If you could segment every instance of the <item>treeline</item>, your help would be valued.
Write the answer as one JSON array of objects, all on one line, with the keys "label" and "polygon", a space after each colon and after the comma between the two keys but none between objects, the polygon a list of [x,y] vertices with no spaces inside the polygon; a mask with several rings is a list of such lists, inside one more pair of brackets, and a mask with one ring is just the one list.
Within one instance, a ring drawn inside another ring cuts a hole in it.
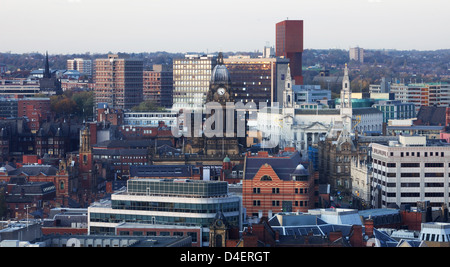
[{"label": "treeline", "polygon": [[50,103],[51,109],[56,115],[58,117],[75,116],[82,119],[86,119],[93,116],[94,98],[94,91],[89,91],[75,92],[68,90],[70,91],[66,91],[61,95],[54,95],[50,97]]}]

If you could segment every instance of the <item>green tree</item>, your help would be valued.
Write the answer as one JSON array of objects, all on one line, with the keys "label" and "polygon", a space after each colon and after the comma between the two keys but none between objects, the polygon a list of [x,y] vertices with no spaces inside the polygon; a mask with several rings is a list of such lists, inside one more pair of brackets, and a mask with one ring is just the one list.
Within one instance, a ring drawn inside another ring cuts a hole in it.
[{"label": "green tree", "polygon": [[76,114],[84,118],[88,117],[93,115],[94,97],[94,95],[92,91],[87,91],[89,92],[81,92],[73,93],[72,97],[71,98],[76,104]]},{"label": "green tree", "polygon": [[155,102],[149,101],[143,101],[145,102],[141,102],[139,105],[132,108],[132,111],[137,112],[150,112],[161,111],[165,111],[165,108],[159,106],[154,103]]}]

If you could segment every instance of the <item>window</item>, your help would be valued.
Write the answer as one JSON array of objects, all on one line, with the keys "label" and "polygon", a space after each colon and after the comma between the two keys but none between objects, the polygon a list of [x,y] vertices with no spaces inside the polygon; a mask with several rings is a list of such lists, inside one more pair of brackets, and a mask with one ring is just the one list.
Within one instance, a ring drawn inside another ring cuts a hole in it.
[{"label": "window", "polygon": [[444,163],[425,163],[425,167],[444,167]]},{"label": "window", "polygon": [[420,167],[420,163],[401,163],[401,167]]},{"label": "window", "polygon": [[279,194],[280,193],[280,189],[278,188],[272,188],[272,194]]},{"label": "window", "polygon": [[256,194],[260,194],[260,188],[253,188],[253,193]]},{"label": "window", "polygon": [[272,178],[270,176],[266,175],[265,175],[261,177],[260,181],[272,181]]}]

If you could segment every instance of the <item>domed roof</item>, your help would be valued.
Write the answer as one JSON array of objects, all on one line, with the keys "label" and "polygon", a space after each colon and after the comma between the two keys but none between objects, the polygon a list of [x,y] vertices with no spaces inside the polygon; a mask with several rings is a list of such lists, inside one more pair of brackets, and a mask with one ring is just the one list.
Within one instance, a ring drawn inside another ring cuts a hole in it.
[{"label": "domed roof", "polygon": [[298,165],[295,170],[292,174],[293,175],[308,175],[308,171],[302,164],[298,164]]},{"label": "domed roof", "polygon": [[211,83],[214,84],[227,84],[231,83],[231,79],[227,68],[224,64],[223,59],[223,54],[219,52],[218,63],[214,68],[212,72],[211,79]]},{"label": "domed roof", "polygon": [[223,161],[224,162],[231,162],[230,158],[227,156],[226,156]]}]

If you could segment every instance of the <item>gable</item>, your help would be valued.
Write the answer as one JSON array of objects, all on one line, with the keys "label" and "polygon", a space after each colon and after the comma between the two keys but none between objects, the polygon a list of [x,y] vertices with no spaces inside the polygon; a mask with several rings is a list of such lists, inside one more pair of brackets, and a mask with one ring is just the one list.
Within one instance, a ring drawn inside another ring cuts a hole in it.
[{"label": "gable", "polygon": [[280,179],[275,171],[272,167],[272,166],[266,163],[260,167],[258,171],[253,178],[253,181],[259,181],[263,182],[268,181],[268,182],[273,181],[280,181]]}]

